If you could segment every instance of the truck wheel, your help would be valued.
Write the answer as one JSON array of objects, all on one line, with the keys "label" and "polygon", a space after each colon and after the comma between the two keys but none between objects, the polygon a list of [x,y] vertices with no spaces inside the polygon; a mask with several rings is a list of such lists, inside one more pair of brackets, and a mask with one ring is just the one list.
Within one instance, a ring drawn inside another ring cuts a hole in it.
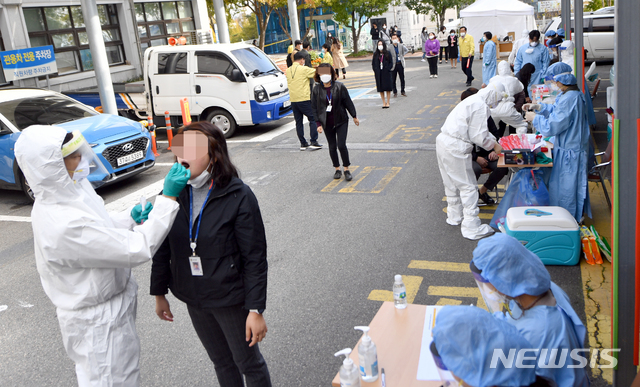
[{"label": "truck wheel", "polygon": [[35,197],[33,192],[31,188],[25,178],[24,175],[21,170],[18,170],[19,176],[18,175],[20,185],[22,189],[22,190],[25,194],[30,200],[31,202],[35,202]]},{"label": "truck wheel", "polygon": [[221,129],[226,139],[233,136],[235,132],[236,128],[236,124],[234,119],[229,113],[223,110],[217,109],[219,110],[214,110],[208,114],[206,120],[217,126],[220,130]]}]

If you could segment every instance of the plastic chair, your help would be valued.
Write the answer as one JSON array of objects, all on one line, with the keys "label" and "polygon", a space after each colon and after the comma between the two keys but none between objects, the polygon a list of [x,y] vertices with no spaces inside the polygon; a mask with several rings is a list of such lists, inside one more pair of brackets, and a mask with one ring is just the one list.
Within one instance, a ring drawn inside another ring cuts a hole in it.
[{"label": "plastic chair", "polygon": [[[610,209],[611,207],[611,203],[605,183],[605,176],[607,167],[611,164],[611,161],[602,162],[592,167],[588,174],[588,182],[600,182],[607,202]],[[601,162],[606,152],[595,153],[595,155],[597,158],[599,155]]]}]

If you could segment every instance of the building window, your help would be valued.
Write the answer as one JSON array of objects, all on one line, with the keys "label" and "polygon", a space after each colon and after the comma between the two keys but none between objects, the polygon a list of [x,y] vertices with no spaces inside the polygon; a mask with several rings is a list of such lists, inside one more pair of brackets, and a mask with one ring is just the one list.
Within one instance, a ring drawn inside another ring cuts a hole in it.
[{"label": "building window", "polygon": [[[89,42],[84,22],[81,6],[62,6],[56,7],[23,8],[24,16],[26,21],[31,47],[53,45],[59,75],[93,70],[93,63],[89,47]],[[97,5],[99,17],[102,28],[102,33],[109,64],[116,65],[124,63],[125,59],[118,18],[115,5]]]},{"label": "building window", "polygon": [[139,36],[141,43],[141,50],[144,50],[150,46],[166,45],[168,37],[176,37],[185,36],[190,44],[190,37],[187,33],[195,30],[195,24],[193,18],[193,14],[191,1],[167,1],[163,2],[153,2],[139,3],[135,4],[137,26]]},{"label": "building window", "polygon": [[[9,85],[10,83],[11,82],[7,82],[5,77],[4,74],[1,61],[0,62],[0,86]],[[5,51],[5,48],[1,33],[0,34],[0,51]]]}]

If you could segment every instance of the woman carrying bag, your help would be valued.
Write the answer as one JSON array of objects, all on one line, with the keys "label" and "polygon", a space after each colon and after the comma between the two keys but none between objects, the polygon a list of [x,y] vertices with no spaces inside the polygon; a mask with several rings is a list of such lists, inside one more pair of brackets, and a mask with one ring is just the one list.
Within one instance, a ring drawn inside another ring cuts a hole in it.
[{"label": "woman carrying bag", "polygon": [[338,76],[341,69],[343,74],[343,79],[346,79],[346,69],[349,65],[344,54],[342,45],[340,41],[337,37],[333,37],[333,43],[331,47],[331,51],[333,56],[333,66]]},{"label": "woman carrying bag", "polygon": [[317,120],[318,132],[325,133],[329,147],[330,156],[335,170],[334,179],[340,179],[342,175],[338,155],[339,150],[343,165],[345,181],[352,181],[352,176],[349,170],[350,162],[346,141],[348,129],[348,118],[347,111],[353,118],[354,125],[359,126],[359,121],[356,115],[356,111],[347,89],[343,84],[337,81],[338,75],[331,65],[321,64],[316,70],[315,79],[316,83],[311,96],[311,103],[314,114]]}]

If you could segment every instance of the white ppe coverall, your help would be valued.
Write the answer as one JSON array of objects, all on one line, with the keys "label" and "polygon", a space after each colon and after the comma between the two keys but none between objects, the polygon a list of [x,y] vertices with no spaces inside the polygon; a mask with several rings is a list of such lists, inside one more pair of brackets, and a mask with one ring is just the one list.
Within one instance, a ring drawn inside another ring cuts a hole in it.
[{"label": "white ppe coverall", "polygon": [[489,86],[460,102],[449,114],[436,140],[436,148],[439,169],[443,180],[447,202],[447,223],[453,225],[461,225],[461,232],[465,238],[475,240],[491,234],[495,231],[488,225],[482,224],[479,218],[477,181],[472,166],[472,150],[475,144],[487,150],[493,149],[496,143],[495,137],[489,132],[487,122],[490,115],[490,106],[496,106],[505,97],[504,92],[499,86]]},{"label": "white ppe coverall", "polygon": [[131,274],[131,268],[150,261],[169,232],[179,208],[177,202],[159,196],[145,224],[136,226],[128,211],[113,215],[107,213],[102,198],[96,194],[88,180],[72,181],[66,169],[60,148],[67,133],[63,128],[52,126],[31,126],[22,132],[15,146],[16,159],[35,195],[32,217],[36,264],[45,293],[56,307],[65,350],[75,363],[79,386],[138,386],[140,381],[139,368],[140,343],[136,332],[135,321],[137,302],[137,285]]},{"label": "white ppe coverall", "polygon": [[518,134],[524,134],[527,130],[528,124],[524,119],[521,113],[516,110],[514,102],[514,96],[524,90],[524,86],[513,74],[507,61],[501,61],[498,65],[498,75],[491,78],[490,83],[497,84],[501,84],[508,95],[508,98],[500,102],[496,108],[491,110],[491,115],[496,124],[501,121],[508,125],[515,127]]},{"label": "white ppe coverall", "polygon": [[528,43],[529,41],[529,32],[527,29],[523,29],[521,39],[516,40],[513,44],[512,50],[508,58],[508,63],[512,66],[514,65],[517,52],[521,46]]}]

